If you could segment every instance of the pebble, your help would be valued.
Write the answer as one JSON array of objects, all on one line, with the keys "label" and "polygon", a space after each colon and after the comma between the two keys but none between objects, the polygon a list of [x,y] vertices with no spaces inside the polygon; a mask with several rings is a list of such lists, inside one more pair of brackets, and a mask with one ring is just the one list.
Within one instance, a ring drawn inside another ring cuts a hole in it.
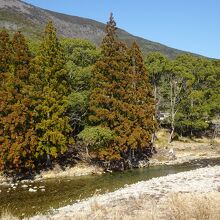
[{"label": "pebble", "polygon": [[35,189],[29,188],[29,190],[27,191],[32,192],[37,192],[37,190]]},{"label": "pebble", "polygon": [[[217,166],[208,168],[202,168],[194,170],[179,173],[161,177],[156,177],[147,181],[141,181],[137,183],[129,185],[123,188],[117,190],[113,192],[101,195],[95,197],[97,203],[101,205],[103,204],[107,204],[110,202],[114,205],[121,201],[123,199],[130,199],[130,197],[137,197],[141,195],[151,195],[155,198],[161,198],[169,193],[182,192],[212,192],[218,190],[220,183],[220,178],[219,180],[220,172],[220,166]],[[87,212],[92,204],[90,203],[94,201],[94,197],[87,200],[80,202],[61,208],[55,210],[51,212],[50,216],[45,216],[39,215],[30,219],[35,220],[45,220],[49,218],[58,220],[62,218],[64,213],[74,214],[75,211],[79,210]],[[216,181],[212,180],[218,180]]]},{"label": "pebble", "polygon": [[26,180],[22,180],[19,182],[24,183],[30,182],[30,180],[28,180],[24,179]]}]

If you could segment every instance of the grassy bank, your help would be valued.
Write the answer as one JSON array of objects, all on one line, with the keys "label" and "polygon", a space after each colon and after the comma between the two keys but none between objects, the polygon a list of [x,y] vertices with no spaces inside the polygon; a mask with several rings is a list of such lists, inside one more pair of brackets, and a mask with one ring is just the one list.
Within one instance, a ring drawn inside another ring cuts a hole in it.
[{"label": "grassy bank", "polygon": [[60,169],[62,168],[58,165],[55,166],[52,170],[46,171],[41,172],[40,177],[40,179],[59,178],[66,177],[79,176],[95,174],[101,174],[103,173],[103,169],[101,167],[85,163],[80,163],[72,167],[68,167],[65,169]]},{"label": "grassy bank", "polygon": [[[151,164],[154,165],[172,164],[180,164],[185,162],[189,162],[191,160],[196,160],[208,158],[215,158],[220,157],[220,138],[216,138],[212,140],[205,137],[199,138],[193,138],[179,137],[178,140],[174,140],[172,143],[168,143],[169,133],[166,129],[162,129],[161,130],[157,132],[157,138],[158,138],[155,143],[156,151],[157,149],[157,154],[153,155],[153,158],[151,158]],[[171,153],[170,155],[170,150],[173,150],[174,154],[174,158],[172,154]]]}]

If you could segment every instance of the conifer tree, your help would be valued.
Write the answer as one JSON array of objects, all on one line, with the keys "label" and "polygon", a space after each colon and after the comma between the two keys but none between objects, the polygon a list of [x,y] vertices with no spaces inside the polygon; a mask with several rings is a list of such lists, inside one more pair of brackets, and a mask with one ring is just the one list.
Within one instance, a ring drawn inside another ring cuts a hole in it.
[{"label": "conifer tree", "polygon": [[[36,143],[36,138],[35,133],[33,127],[33,115],[32,102],[28,94],[29,76],[29,65],[31,57],[27,44],[23,35],[18,31],[14,36],[11,43],[11,57],[8,57],[10,61],[10,72],[7,73],[6,79],[3,85],[2,84],[3,93],[1,97],[1,125],[2,129],[1,133],[2,137],[1,144],[1,150],[0,155],[2,163],[2,167],[6,169],[12,169],[21,170],[28,169],[30,170],[34,168],[34,154]],[[5,69],[7,69],[7,65],[5,65]]]},{"label": "conifer tree", "polygon": [[129,53],[130,57],[130,71],[128,79],[128,83],[130,84],[130,88],[127,91],[128,100],[128,104],[130,104],[129,113],[128,117],[132,124],[129,129],[130,133],[131,132],[128,138],[128,144],[131,149],[138,149],[138,153],[139,152],[143,153],[147,148],[151,147],[152,136],[157,127],[155,117],[154,119],[155,109],[155,103],[153,95],[152,88],[149,82],[149,78],[144,63],[143,57],[139,47],[136,42],[133,42]]},{"label": "conifer tree", "polygon": [[[12,50],[10,38],[8,32],[5,30],[4,30],[0,32],[0,109],[1,107],[0,116],[0,120],[3,115],[3,110],[7,105],[7,101],[5,91],[7,80],[7,78],[9,78],[11,66],[12,64]],[[0,125],[1,131],[2,133],[2,125]],[[0,136],[2,136],[1,134],[0,132]]]},{"label": "conifer tree", "polygon": [[3,169],[4,165],[5,158],[5,154],[3,150],[3,146],[6,142],[6,140],[4,136],[4,123],[3,118],[7,115],[6,110],[9,99],[8,94],[6,89],[7,87],[7,78],[9,78],[11,62],[12,62],[12,51],[10,38],[8,32],[4,30],[0,32],[0,169]]},{"label": "conifer tree", "polygon": [[[110,19],[106,27],[106,35],[102,42],[101,47],[101,58],[97,61],[94,69],[95,75],[93,82],[93,89],[92,93],[90,97],[90,108],[91,114],[89,118],[92,125],[100,125],[103,127],[109,128],[113,130],[121,124],[121,120],[123,120],[123,116],[121,111],[124,107],[124,104],[122,98],[125,93],[125,85],[123,85],[126,69],[128,69],[128,60],[126,56],[127,52],[127,47],[123,44],[117,40],[116,31],[116,24],[111,13]],[[99,155],[101,158],[114,159],[120,159],[120,153],[122,149],[114,142],[113,144],[105,148],[100,150]]]},{"label": "conifer tree", "polygon": [[11,44],[9,35],[7,31],[6,30],[2,30],[0,33],[0,59],[1,57],[0,63],[0,67],[1,77],[2,79],[3,74],[9,70],[9,67],[11,63],[11,55],[12,57],[11,50]]},{"label": "conifer tree", "polygon": [[65,152],[71,139],[70,136],[71,128],[69,124],[69,118],[66,114],[67,106],[67,96],[69,93],[68,75],[65,69],[65,57],[57,37],[55,28],[51,21],[46,26],[39,56],[36,57],[33,63],[32,75],[33,87],[33,99],[35,99],[36,122],[36,130],[39,141],[37,149],[36,156],[44,159],[47,155],[47,163],[50,163],[50,156],[55,157]]},{"label": "conifer tree", "polygon": [[96,64],[94,69],[95,75],[93,83],[93,90],[90,99],[90,108],[91,114],[89,118],[91,123],[94,125],[110,129],[115,135],[114,141],[106,147],[99,151],[99,157],[111,160],[131,157],[132,153],[134,158],[134,152],[138,151],[142,157],[142,149],[149,147],[151,139],[151,135],[155,127],[155,122],[153,121],[154,109],[154,103],[151,88],[148,82],[148,79],[140,51],[137,45],[134,43],[130,52],[125,44],[124,44],[117,39],[116,32],[116,24],[111,13],[110,19],[106,27],[106,35],[101,46],[101,57]]}]

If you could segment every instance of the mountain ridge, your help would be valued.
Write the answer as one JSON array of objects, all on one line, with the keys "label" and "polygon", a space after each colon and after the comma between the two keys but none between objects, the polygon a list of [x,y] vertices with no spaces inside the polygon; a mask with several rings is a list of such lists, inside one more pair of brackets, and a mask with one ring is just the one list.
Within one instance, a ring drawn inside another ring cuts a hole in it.
[{"label": "mountain ridge", "polygon": [[[50,20],[52,20],[56,27],[59,36],[71,38],[77,38],[86,39],[91,41],[97,45],[101,44],[101,41],[105,34],[105,24],[88,18],[83,18],[78,16],[68,15],[57,12],[52,11],[35,6],[20,0],[0,0],[0,28],[6,28],[12,32],[20,30],[27,36],[33,38],[39,38],[41,34],[46,23]],[[118,28],[117,33],[119,38],[123,41],[129,45],[136,40],[145,55],[151,52],[157,51],[162,53],[166,55],[170,58],[174,58],[178,55],[184,53],[190,53],[163,45],[163,44],[148,40],[141,37],[135,36],[122,29]],[[193,54],[199,56],[201,55]]]}]

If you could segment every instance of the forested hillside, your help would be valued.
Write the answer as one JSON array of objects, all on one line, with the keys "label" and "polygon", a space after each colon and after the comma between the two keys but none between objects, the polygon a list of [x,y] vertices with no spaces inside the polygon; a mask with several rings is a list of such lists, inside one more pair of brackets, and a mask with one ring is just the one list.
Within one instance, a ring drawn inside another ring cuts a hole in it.
[{"label": "forested hillside", "polygon": [[[169,143],[180,135],[189,136],[212,135],[213,121],[219,120],[220,106],[220,61],[197,57],[187,54],[181,55],[172,60],[158,52],[149,54],[144,58],[136,41],[130,47],[119,39],[115,21],[112,15],[105,29],[105,35],[99,49],[91,41],[67,38],[58,39],[55,25],[50,21],[46,26],[39,44],[27,44],[28,41],[20,31],[12,35],[5,29],[0,32],[0,146],[0,169],[5,171],[24,172],[30,173],[46,167],[50,167],[57,163],[75,163],[78,158],[79,152],[83,152],[88,161],[94,161],[114,169],[124,169],[134,167],[141,161],[147,161],[155,151],[153,145],[156,130],[161,127],[167,127],[170,131]],[[161,119],[162,114],[167,116]]]},{"label": "forested hillside", "polygon": [[[41,38],[44,27],[48,21],[53,21],[57,29],[58,36],[68,38],[77,38],[90,40],[98,46],[100,46],[101,41],[105,34],[105,26],[103,23],[95,21],[90,19],[67,15],[55,12],[50,11],[31,5],[19,0],[0,0],[0,28],[6,27],[12,33],[19,30],[27,37],[31,40],[35,40]],[[166,46],[159,43],[150,41],[133,35],[121,29],[117,29],[117,33],[120,39],[124,42],[130,46],[133,41],[138,41],[137,42],[144,54],[148,54],[150,52],[159,51],[166,55],[170,58],[174,58],[178,55],[184,53],[183,51]]]}]

